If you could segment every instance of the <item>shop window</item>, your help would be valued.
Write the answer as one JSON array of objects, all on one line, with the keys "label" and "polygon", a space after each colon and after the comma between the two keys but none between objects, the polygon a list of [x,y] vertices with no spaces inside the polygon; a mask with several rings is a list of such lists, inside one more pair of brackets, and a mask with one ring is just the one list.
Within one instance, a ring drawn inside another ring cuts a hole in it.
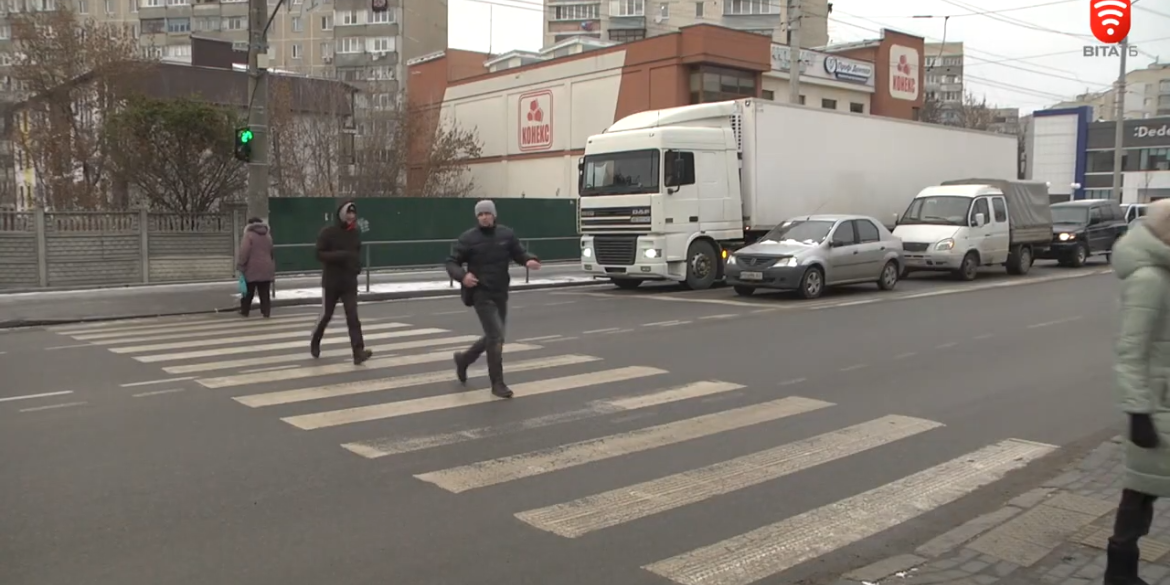
[{"label": "shop window", "polygon": [[864,103],[850,102],[850,111],[854,113],[865,113]]},{"label": "shop window", "polygon": [[837,100],[825,98],[821,99],[821,105],[823,109],[827,109],[836,110],[837,108]]},{"label": "shop window", "polygon": [[711,66],[700,66],[693,69],[690,75],[690,99],[692,104],[705,103],[756,97],[757,91],[756,76],[754,72]]},{"label": "shop window", "polygon": [[646,38],[646,31],[642,29],[613,29],[609,31],[609,40],[616,42],[631,42],[643,40]]},{"label": "shop window", "polygon": [[1163,171],[1170,170],[1170,148],[1159,148],[1155,149],[1143,149],[1141,153],[1140,171]]}]

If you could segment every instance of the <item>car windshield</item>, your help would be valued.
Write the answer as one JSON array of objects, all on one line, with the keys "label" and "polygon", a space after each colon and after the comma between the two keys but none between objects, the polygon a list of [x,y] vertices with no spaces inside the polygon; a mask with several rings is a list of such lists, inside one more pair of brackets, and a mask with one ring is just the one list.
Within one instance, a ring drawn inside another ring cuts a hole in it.
[{"label": "car windshield", "polygon": [[1088,220],[1088,212],[1087,208],[1081,207],[1061,207],[1055,206],[1051,208],[1052,223],[1077,224],[1085,224]]},{"label": "car windshield", "polygon": [[967,225],[968,212],[973,199],[968,197],[956,196],[931,196],[914,198],[898,223],[902,225],[952,225],[963,226]]},{"label": "car windshield", "polygon": [[586,156],[584,162],[583,179],[580,196],[631,194],[656,193],[659,189],[659,153],[656,149],[609,153]]},{"label": "car windshield", "polygon": [[765,242],[786,243],[796,243],[808,245],[814,245],[822,243],[828,235],[835,223],[834,221],[818,220],[793,220],[784,223],[774,228],[767,233],[761,241]]}]

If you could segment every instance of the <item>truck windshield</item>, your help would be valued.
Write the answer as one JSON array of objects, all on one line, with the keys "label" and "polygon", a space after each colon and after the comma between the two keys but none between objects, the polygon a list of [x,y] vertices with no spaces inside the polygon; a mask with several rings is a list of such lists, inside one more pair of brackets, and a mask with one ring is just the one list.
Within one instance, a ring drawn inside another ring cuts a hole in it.
[{"label": "truck windshield", "polygon": [[659,189],[659,152],[655,150],[632,151],[609,153],[585,156],[581,196],[656,193]]},{"label": "truck windshield", "polygon": [[811,221],[799,220],[786,222],[774,228],[767,233],[762,240],[780,243],[801,243],[813,245],[823,242],[831,230],[835,222],[831,221],[815,220]]},{"label": "truck windshield", "polygon": [[1052,219],[1053,223],[1072,224],[1088,224],[1088,209],[1083,207],[1059,207],[1053,206],[1051,210]]},{"label": "truck windshield", "polygon": [[899,221],[899,225],[952,225],[963,226],[967,225],[968,212],[973,199],[968,197],[956,196],[930,196],[915,198],[911,203]]}]

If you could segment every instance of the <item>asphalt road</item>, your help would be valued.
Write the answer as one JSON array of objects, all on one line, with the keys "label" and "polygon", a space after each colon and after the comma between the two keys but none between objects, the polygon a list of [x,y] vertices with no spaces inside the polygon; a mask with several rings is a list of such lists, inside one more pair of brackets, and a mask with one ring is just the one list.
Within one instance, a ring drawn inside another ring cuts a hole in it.
[{"label": "asphalt road", "polygon": [[490,400],[481,369],[463,391],[449,378],[450,350],[478,332],[472,314],[452,298],[364,304],[360,311],[375,360],[358,368],[347,363],[344,331],[338,327],[318,364],[303,354],[312,311],[287,309],[267,321],[221,316],[12,331],[0,334],[0,465],[0,583],[7,585],[387,585],[820,584],[852,568],[908,549],[1031,487],[1086,445],[1116,430],[1110,376],[1117,282],[1101,265],[1079,270],[1038,269],[1026,278],[987,276],[971,284],[915,278],[886,294],[864,286],[810,303],[780,296],[739,299],[729,290],[683,292],[664,287],[629,292],[603,287],[517,293],[512,298],[507,365],[515,400]]}]

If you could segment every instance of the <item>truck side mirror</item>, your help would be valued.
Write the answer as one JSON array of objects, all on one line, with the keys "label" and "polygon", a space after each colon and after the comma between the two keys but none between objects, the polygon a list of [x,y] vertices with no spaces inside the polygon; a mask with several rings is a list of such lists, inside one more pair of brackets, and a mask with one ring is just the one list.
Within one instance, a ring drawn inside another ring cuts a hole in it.
[{"label": "truck side mirror", "polygon": [[974,221],[975,227],[983,227],[986,223],[986,216],[982,213],[976,213],[974,217]]},{"label": "truck side mirror", "polygon": [[580,194],[583,189],[584,181],[584,162],[583,157],[578,159],[577,169],[578,171],[578,194]]}]

